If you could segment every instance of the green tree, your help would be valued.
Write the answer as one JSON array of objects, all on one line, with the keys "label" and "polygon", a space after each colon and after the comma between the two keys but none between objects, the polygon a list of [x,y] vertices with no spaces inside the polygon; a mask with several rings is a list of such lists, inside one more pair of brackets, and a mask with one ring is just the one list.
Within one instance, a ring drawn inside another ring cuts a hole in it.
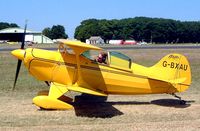
[{"label": "green tree", "polygon": [[47,27],[48,28],[44,28],[42,32],[42,34],[50,38],[51,36],[51,28]]},{"label": "green tree", "polygon": [[19,27],[17,24],[13,23],[12,23],[8,26],[11,27]]},{"label": "green tree", "polygon": [[140,17],[136,17],[134,18],[130,18],[118,20],[104,20],[90,19],[82,21],[80,25],[76,28],[74,36],[77,39],[84,41],[90,37],[91,36],[99,35],[100,36],[105,40],[116,39],[133,39],[138,41],[145,40],[146,42],[163,43],[175,43],[180,42],[178,43],[200,42],[200,22],[183,22],[170,19],[156,18]]},{"label": "green tree", "polygon": [[68,38],[68,36],[65,32],[65,28],[61,25],[53,25],[53,27],[51,29],[51,38],[54,39],[64,38],[64,39]]},{"label": "green tree", "polygon": [[84,42],[85,42],[85,40],[89,38],[91,36],[99,36],[102,32],[100,25],[98,20],[94,19],[90,19],[88,20],[82,21],[80,26],[78,26],[75,30],[74,38],[75,36],[75,38],[80,40]]},{"label": "green tree", "polygon": [[61,38],[65,39],[69,37],[68,36],[65,32],[65,30],[64,26],[60,25],[53,25],[52,28],[50,28],[48,27],[43,29],[42,33],[46,36],[52,39],[57,39]]},{"label": "green tree", "polygon": [[0,22],[0,30],[3,29],[13,27],[19,27],[17,24],[13,23],[10,24],[6,22]]}]

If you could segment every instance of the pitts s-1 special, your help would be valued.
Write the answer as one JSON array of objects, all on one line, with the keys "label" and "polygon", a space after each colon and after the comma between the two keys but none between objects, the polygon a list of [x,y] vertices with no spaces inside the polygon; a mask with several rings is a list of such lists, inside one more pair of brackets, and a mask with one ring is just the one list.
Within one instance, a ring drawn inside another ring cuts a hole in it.
[{"label": "pitts s-1 special", "polygon": [[[69,91],[79,92],[99,96],[106,96],[110,94],[132,95],[143,94],[159,94],[166,93],[175,95],[176,92],[183,92],[191,85],[191,71],[189,63],[185,56],[178,54],[168,54],[152,67],[146,67],[132,62],[129,57],[119,52],[113,51],[104,51],[100,48],[92,45],[83,43],[79,41],[71,41],[63,39],[58,39],[59,47],[57,51],[53,51],[41,49],[31,48],[24,49],[24,40],[22,43],[21,49],[17,49],[11,52],[15,57],[19,59],[15,78],[14,87],[16,83],[22,61],[32,76],[39,80],[50,84],[50,90],[47,92],[40,92],[39,95],[33,98],[33,103],[38,106],[44,109],[70,109],[74,107],[65,101],[72,100],[65,95],[65,100],[60,99],[63,95]],[[104,52],[104,59],[98,58],[91,52]],[[73,50],[67,51],[68,46]]]}]

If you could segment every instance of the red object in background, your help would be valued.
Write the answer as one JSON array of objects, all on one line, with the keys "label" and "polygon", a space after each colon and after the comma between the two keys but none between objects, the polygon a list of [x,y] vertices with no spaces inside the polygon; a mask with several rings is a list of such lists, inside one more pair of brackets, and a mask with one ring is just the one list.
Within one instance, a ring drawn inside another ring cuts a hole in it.
[{"label": "red object in background", "polygon": [[136,45],[138,43],[136,41],[132,40],[127,40],[122,43],[125,45]]}]

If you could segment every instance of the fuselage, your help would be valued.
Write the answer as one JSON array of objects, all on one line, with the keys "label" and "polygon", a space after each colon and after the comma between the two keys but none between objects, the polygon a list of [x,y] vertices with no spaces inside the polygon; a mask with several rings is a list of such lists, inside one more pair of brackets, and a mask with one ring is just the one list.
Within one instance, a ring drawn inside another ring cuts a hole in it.
[{"label": "fuselage", "polygon": [[[165,82],[149,79],[147,75],[144,73],[147,68],[134,63],[133,62],[130,69],[125,69],[107,64],[100,64],[96,62],[90,60],[81,55],[79,56],[80,62],[80,72],[82,81],[82,86],[87,88],[89,86],[98,91],[104,92],[108,94],[145,94],[160,93],[175,92],[176,90],[171,86]],[[31,74],[39,80],[44,81],[49,81],[59,83],[68,86],[75,84],[80,79],[78,73],[77,66],[77,62],[74,54],[64,52],[44,50],[41,49],[27,48],[24,57],[24,64]],[[138,71],[139,68],[142,72]]]}]

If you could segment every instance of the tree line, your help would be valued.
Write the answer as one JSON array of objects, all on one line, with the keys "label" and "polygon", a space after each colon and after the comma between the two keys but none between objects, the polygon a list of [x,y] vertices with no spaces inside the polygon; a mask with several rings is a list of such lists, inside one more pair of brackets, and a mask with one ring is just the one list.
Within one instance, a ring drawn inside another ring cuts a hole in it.
[{"label": "tree line", "polygon": [[[84,42],[92,36],[101,36],[105,41],[113,39],[130,40],[143,41],[147,42],[160,43],[200,43],[200,21],[180,21],[176,20],[159,18],[139,17],[130,18],[118,20],[116,19],[111,20],[101,19],[91,19],[83,20],[80,25],[76,27],[74,35],[75,38]],[[52,39],[64,38],[68,38],[68,35],[66,34],[64,26],[60,25],[53,25],[50,29],[50,27],[45,28],[42,32],[43,34]],[[0,30],[5,28],[14,27],[19,27],[17,24],[13,23],[0,22]]]},{"label": "tree line", "polygon": [[133,39],[137,41],[141,41],[157,43],[193,43],[200,42],[200,22],[191,21],[191,22],[186,21],[184,22],[176,20],[159,18],[137,17],[133,18],[130,18],[118,20],[114,19],[115,20],[109,20],[101,19],[103,20],[93,19],[89,19],[82,21],[80,25],[75,29],[75,32],[74,37],[79,40],[84,41],[90,37],[91,36],[100,36],[105,40],[118,39],[127,40],[127,39],[131,40]]},{"label": "tree line", "polygon": [[20,27],[18,25],[14,23],[0,22],[0,30],[7,28],[16,27]]}]

